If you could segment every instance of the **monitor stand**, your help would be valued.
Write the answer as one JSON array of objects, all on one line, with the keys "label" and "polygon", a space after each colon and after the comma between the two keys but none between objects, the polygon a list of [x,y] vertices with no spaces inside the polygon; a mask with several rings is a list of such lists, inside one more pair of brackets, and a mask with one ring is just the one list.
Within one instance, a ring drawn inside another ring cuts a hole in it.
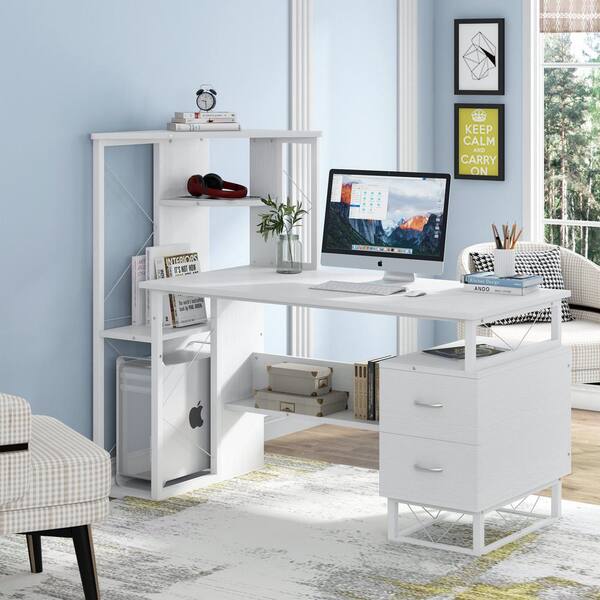
[{"label": "monitor stand", "polygon": [[415,274],[411,273],[393,272],[385,271],[383,276],[381,279],[375,280],[371,283],[376,283],[386,285],[398,285],[403,284],[410,283],[415,281]]}]

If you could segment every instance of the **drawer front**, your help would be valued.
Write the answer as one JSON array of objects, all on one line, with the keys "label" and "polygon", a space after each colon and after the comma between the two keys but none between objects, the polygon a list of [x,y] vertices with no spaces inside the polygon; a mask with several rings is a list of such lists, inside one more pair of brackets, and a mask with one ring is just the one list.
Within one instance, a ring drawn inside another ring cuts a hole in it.
[{"label": "drawer front", "polygon": [[380,433],[380,495],[412,503],[451,508],[458,510],[476,511],[478,494],[477,483],[478,447],[470,445],[430,440],[408,436]]},{"label": "drawer front", "polygon": [[440,440],[471,444],[479,443],[477,427],[477,382],[466,378],[448,377],[400,371],[383,368],[380,373],[380,431],[397,434],[411,435]]}]

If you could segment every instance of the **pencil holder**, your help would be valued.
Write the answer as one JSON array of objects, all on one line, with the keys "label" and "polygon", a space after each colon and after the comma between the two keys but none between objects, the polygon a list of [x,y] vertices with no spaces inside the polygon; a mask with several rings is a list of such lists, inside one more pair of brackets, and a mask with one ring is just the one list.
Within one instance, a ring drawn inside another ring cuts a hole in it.
[{"label": "pencil holder", "polygon": [[507,249],[494,249],[494,271],[496,276],[501,277],[511,277],[516,274],[515,267],[515,257],[516,251]]}]

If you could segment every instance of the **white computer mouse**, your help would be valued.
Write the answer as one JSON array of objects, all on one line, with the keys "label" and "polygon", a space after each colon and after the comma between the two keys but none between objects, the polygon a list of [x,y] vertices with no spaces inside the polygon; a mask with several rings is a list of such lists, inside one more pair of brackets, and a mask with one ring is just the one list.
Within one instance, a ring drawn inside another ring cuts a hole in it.
[{"label": "white computer mouse", "polygon": [[423,290],[411,289],[413,290],[408,290],[404,295],[408,297],[418,297],[426,295],[426,292],[422,291]]}]

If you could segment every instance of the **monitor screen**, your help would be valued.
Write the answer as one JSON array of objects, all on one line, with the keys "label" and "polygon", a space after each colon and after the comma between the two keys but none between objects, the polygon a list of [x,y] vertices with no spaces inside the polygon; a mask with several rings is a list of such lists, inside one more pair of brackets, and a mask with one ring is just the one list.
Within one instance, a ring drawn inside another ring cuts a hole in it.
[{"label": "monitor screen", "polygon": [[424,260],[443,261],[450,175],[368,171],[334,170],[330,171],[322,250],[324,253],[353,254]]}]

